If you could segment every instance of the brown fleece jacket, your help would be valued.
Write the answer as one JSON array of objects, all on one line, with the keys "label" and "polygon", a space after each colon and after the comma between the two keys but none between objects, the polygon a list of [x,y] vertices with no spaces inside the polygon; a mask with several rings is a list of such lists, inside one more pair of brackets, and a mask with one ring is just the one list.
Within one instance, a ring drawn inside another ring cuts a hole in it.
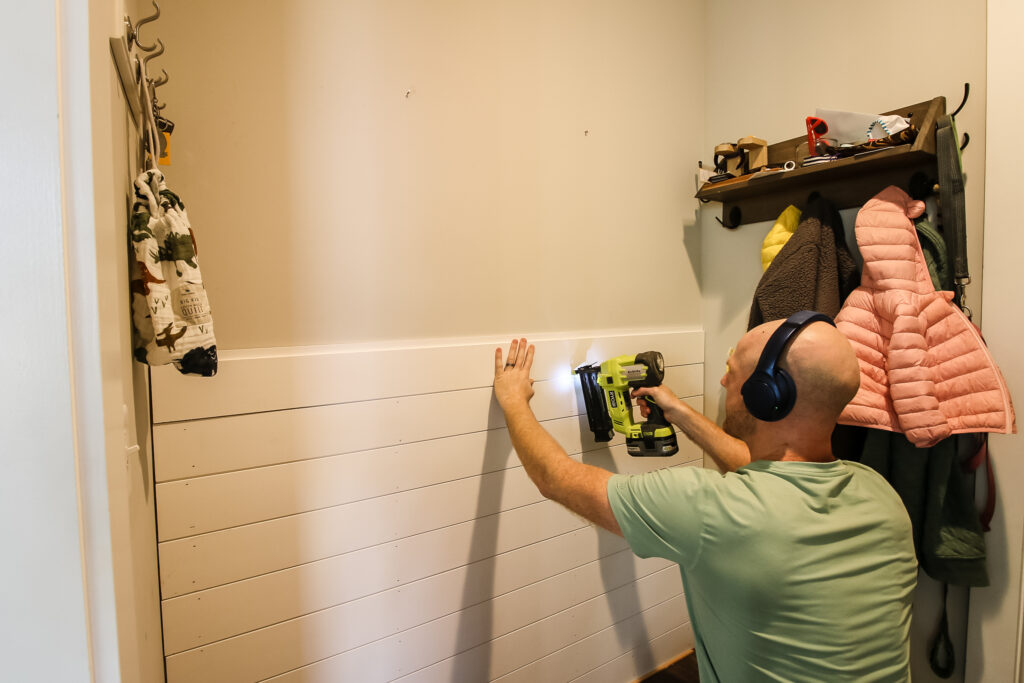
[{"label": "brown fleece jacket", "polygon": [[755,291],[748,324],[748,330],[762,323],[785,318],[801,310],[814,310],[835,317],[847,296],[859,285],[860,277],[856,262],[847,245],[842,221],[837,209],[825,198],[811,195],[798,228],[764,273]]}]

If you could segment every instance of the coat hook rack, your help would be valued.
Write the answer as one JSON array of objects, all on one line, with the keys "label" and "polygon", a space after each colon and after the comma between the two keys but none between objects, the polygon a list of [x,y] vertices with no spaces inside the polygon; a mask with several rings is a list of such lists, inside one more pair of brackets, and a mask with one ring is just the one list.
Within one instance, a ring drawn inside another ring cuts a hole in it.
[{"label": "coat hook rack", "polygon": [[[696,194],[697,200],[722,202],[722,217],[718,220],[723,227],[733,229],[745,224],[775,220],[788,204],[801,205],[811,190],[818,190],[841,209],[860,206],[878,192],[879,188],[890,184],[904,187],[915,171],[922,171],[934,177],[936,164],[936,127],[940,118],[946,115],[945,98],[941,97],[902,107],[882,114],[912,117],[919,132],[912,143],[870,151],[817,165],[799,166],[785,172],[758,177],[754,174],[703,184]],[[778,167],[790,162],[796,165],[802,155],[797,153],[801,144],[806,145],[806,134],[769,145],[767,152],[769,165]]]},{"label": "coat hook rack", "polygon": [[[137,123],[141,121],[143,115],[141,90],[144,79],[149,80],[145,72],[146,62],[164,51],[163,44],[158,38],[151,46],[143,45],[139,40],[139,29],[144,25],[155,21],[161,16],[161,10],[156,0],[151,0],[156,12],[152,15],[144,18],[133,24],[129,15],[124,17],[125,30],[123,35],[110,38],[110,47],[119,78],[134,119]],[[140,58],[137,51],[152,53],[157,50],[159,51]],[[166,83],[166,73],[162,83]]]}]

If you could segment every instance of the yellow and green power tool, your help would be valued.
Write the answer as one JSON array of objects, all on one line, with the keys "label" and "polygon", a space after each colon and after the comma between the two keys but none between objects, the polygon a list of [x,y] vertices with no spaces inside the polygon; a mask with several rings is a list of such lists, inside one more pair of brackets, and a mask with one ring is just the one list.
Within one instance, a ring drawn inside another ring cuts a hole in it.
[{"label": "yellow and green power tool", "polygon": [[633,355],[623,355],[604,362],[580,365],[573,373],[580,377],[590,428],[598,442],[609,442],[616,431],[626,436],[627,452],[632,456],[673,456],[679,449],[675,431],[666,419],[662,410],[650,397],[644,397],[651,409],[647,421],[637,423],[633,419],[630,389],[659,386],[664,379],[664,360],[661,352],[651,351]]}]

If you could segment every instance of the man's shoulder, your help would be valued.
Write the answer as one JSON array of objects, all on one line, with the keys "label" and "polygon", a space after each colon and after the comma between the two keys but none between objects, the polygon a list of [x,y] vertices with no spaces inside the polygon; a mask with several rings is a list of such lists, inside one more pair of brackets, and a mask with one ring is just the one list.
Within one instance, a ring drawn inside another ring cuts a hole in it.
[{"label": "man's shoulder", "polygon": [[625,473],[617,473],[612,475],[612,481],[615,485],[644,484],[649,486],[670,485],[674,482],[692,484],[712,483],[722,480],[723,475],[714,469],[705,468],[696,463],[691,465],[679,465],[662,468],[646,472],[633,474]]},{"label": "man's shoulder", "polygon": [[650,501],[665,501],[689,499],[691,505],[696,496],[702,496],[706,491],[716,489],[724,480],[723,475],[716,470],[702,467],[698,464],[667,467],[642,473],[629,474],[621,473],[614,474],[608,481],[609,496],[614,505],[618,499],[627,498]]}]

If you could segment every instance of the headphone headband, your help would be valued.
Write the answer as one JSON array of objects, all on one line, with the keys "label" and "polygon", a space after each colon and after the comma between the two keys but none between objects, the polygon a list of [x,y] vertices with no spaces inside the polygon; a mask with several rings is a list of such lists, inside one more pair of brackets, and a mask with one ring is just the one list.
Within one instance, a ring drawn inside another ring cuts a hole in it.
[{"label": "headphone headband", "polygon": [[769,374],[774,374],[778,363],[789,342],[806,326],[817,321],[827,322],[835,327],[834,321],[825,314],[809,310],[805,310],[794,314],[785,320],[772,335],[766,344],[759,359],[756,370],[765,372]]},{"label": "headphone headband", "polygon": [[778,364],[788,345],[802,329],[813,322],[822,321],[835,326],[834,322],[829,316],[815,311],[805,310],[791,315],[775,331],[766,344],[755,369],[749,378],[744,382],[741,391],[745,404],[752,415],[761,421],[778,421],[789,413],[795,403],[796,397],[796,387],[791,377]]}]

